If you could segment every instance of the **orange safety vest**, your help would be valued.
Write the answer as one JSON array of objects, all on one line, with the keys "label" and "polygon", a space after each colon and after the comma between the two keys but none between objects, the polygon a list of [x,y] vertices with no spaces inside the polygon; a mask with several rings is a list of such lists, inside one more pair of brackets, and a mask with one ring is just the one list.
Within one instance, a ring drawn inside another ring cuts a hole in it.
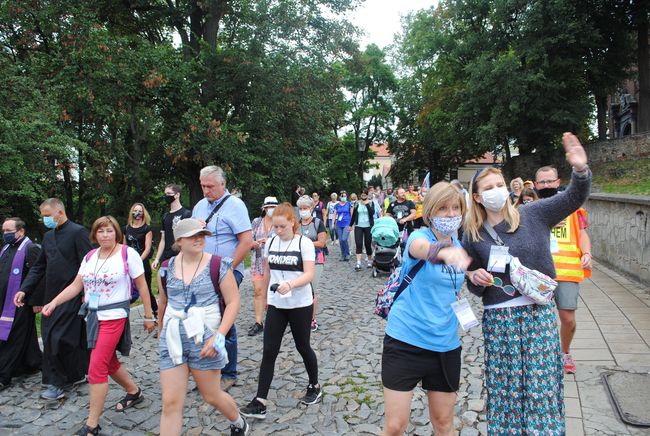
[{"label": "orange safety vest", "polygon": [[586,270],[582,268],[581,263],[582,252],[580,248],[580,230],[578,214],[581,214],[586,220],[586,212],[582,207],[566,218],[564,226],[551,229],[551,250],[554,246],[553,239],[557,240],[557,249],[560,251],[552,252],[553,259],[556,271],[556,280],[568,282],[581,282],[586,278],[591,277],[591,270]]}]

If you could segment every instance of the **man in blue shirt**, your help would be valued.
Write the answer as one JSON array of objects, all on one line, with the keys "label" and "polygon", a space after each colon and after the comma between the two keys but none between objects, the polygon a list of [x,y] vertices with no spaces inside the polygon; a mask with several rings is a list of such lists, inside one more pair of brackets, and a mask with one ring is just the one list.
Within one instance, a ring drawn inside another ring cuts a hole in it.
[{"label": "man in blue shirt", "polygon": [[[218,256],[232,259],[233,272],[239,286],[244,277],[244,259],[252,247],[253,241],[250,221],[247,209],[242,200],[230,194],[226,188],[226,180],[222,169],[217,166],[207,166],[200,171],[200,183],[205,198],[199,201],[193,208],[192,217],[205,223],[206,227],[213,233],[206,237],[205,251]],[[229,362],[222,371],[222,388],[226,391],[234,384],[237,378],[237,337],[235,324],[226,337],[226,346]]]}]

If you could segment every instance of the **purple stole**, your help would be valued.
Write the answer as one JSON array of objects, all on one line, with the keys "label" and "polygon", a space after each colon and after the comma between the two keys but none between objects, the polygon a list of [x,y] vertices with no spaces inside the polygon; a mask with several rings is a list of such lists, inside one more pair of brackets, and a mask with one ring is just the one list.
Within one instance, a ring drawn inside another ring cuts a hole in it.
[{"label": "purple stole", "polygon": [[[0,319],[0,340],[5,341],[8,339],[13,324],[16,308],[13,301],[15,294],[19,291],[22,280],[22,276],[27,250],[32,243],[29,238],[25,236],[16,253],[12,262],[5,301]],[[9,246],[7,244],[0,253],[0,257],[4,255]]]}]

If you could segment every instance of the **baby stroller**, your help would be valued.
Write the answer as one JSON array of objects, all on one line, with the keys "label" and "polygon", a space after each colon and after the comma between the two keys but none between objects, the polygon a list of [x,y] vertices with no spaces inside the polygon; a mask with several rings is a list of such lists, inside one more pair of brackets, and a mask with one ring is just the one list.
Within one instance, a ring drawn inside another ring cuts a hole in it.
[{"label": "baby stroller", "polygon": [[372,242],[374,254],[372,276],[377,277],[380,272],[391,274],[401,263],[401,254],[400,245],[401,239],[399,230],[396,221],[391,217],[383,217],[376,220],[371,230]]}]

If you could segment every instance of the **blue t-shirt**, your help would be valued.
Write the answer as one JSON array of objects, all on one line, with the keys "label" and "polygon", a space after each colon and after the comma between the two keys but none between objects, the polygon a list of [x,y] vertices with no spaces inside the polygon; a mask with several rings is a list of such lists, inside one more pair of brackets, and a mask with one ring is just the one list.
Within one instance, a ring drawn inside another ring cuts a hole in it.
[{"label": "blue t-shirt", "polygon": [[[232,258],[239,242],[237,235],[240,233],[251,230],[251,224],[246,206],[238,197],[230,196],[227,201],[211,219],[207,227],[213,234],[206,237],[205,251],[211,254],[215,254],[223,258]],[[211,203],[205,198],[199,201],[194,207],[192,211],[192,217],[201,220],[205,220],[210,214],[213,209],[229,194],[227,190],[225,194],[222,198]],[[233,268],[244,275],[244,263],[242,262]]]},{"label": "blue t-shirt", "polygon": [[336,204],[335,209],[337,214],[336,221],[336,227],[349,227],[351,220],[351,206],[349,202],[342,204],[340,202]]},{"label": "blue t-shirt", "polygon": [[[464,273],[444,264],[434,264],[427,261],[417,274],[412,282],[401,294],[392,307],[389,314],[386,329],[386,334],[403,342],[425,349],[438,352],[446,352],[458,348],[461,344],[458,332],[458,322],[451,306],[464,281]],[[427,228],[414,231],[408,239],[403,260],[401,275],[402,277],[416,265],[419,259],[413,259],[408,252],[412,241],[419,238],[423,238],[430,242],[435,242],[436,238],[431,230]],[[460,247],[459,241],[454,239],[454,245]]]}]

